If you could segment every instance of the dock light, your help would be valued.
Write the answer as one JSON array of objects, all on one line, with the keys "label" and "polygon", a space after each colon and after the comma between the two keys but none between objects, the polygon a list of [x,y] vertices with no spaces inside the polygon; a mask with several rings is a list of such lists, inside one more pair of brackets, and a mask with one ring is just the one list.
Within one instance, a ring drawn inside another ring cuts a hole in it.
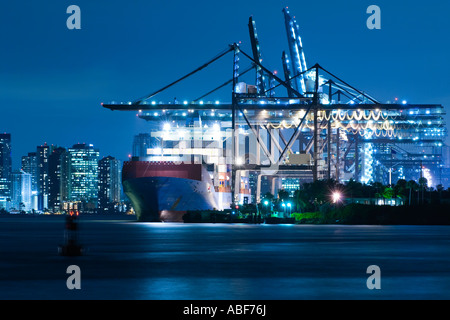
[{"label": "dock light", "polygon": [[332,197],[333,203],[336,203],[340,201],[342,196],[340,192],[335,191],[334,193],[333,191]]},{"label": "dock light", "polygon": [[169,131],[171,127],[170,123],[166,122],[168,123],[164,123],[163,126],[163,130],[165,131]]},{"label": "dock light", "polygon": [[270,203],[269,202],[268,200],[264,200],[263,204],[266,206]]},{"label": "dock light", "polygon": [[156,101],[152,101],[151,104],[154,105],[156,104]]},{"label": "dock light", "polygon": [[289,202],[288,201],[287,206],[289,209],[289,214],[291,214],[291,203]]},{"label": "dock light", "polygon": [[406,99],[405,101],[404,99],[402,102],[403,105],[406,105],[407,103]]},{"label": "dock light", "polygon": [[216,99],[215,104],[219,104],[220,103],[218,99],[217,101]]},{"label": "dock light", "polygon": [[282,205],[285,215],[286,213],[286,205],[283,201]]},{"label": "dock light", "polygon": [[203,105],[204,102],[202,100],[198,103],[201,105]]}]

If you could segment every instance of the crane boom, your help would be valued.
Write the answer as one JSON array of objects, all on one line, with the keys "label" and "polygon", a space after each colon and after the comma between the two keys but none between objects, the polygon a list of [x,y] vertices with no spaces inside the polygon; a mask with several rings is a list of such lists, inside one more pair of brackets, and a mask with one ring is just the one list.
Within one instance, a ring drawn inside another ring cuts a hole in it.
[{"label": "crane boom", "polygon": [[296,90],[303,94],[306,92],[305,79],[304,74],[300,74],[307,69],[306,61],[302,45],[302,43],[297,24],[294,18],[291,17],[287,8],[283,8],[282,12],[283,11],[285,19],[285,24],[288,41],[290,55],[291,59],[292,71],[294,77],[297,76],[295,82],[294,82]]},{"label": "crane boom", "polygon": [[[289,59],[285,51],[283,51],[282,54],[282,62],[284,75],[286,84],[290,87],[292,87],[291,79],[291,73],[289,63]],[[287,89],[288,97],[293,97],[294,95],[290,89]]]},{"label": "crane boom", "polygon": [[[259,41],[257,35],[256,27],[255,22],[252,17],[249,17],[249,22],[248,24],[250,37],[253,56],[253,59],[261,63],[262,60],[259,45]],[[265,88],[265,80],[264,73],[262,69],[259,65],[256,65],[256,85],[258,94],[262,94],[266,91]]]}]

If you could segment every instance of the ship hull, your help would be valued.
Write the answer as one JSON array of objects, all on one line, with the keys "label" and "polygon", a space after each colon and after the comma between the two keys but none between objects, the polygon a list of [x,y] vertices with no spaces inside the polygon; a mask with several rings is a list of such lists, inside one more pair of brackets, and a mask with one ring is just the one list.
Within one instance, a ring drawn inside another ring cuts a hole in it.
[{"label": "ship hull", "polygon": [[183,178],[171,177],[138,177],[123,181],[123,186],[124,192],[130,199],[139,221],[157,222],[161,221],[168,222],[183,222],[182,218],[185,212],[191,210],[208,210],[217,209],[217,205],[214,193],[214,189],[209,182]]}]

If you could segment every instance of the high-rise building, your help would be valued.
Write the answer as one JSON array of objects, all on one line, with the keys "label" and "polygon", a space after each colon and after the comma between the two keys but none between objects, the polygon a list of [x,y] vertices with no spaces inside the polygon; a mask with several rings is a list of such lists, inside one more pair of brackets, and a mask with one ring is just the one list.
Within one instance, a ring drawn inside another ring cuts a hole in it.
[{"label": "high-rise building", "polygon": [[61,166],[61,201],[81,201],[95,208],[97,204],[98,188],[98,167],[99,151],[92,146],[94,145],[81,144],[77,144],[67,150],[67,152],[63,154]]},{"label": "high-rise building", "polygon": [[282,189],[286,190],[290,194],[288,195],[293,196],[295,191],[299,189],[300,189],[300,182],[299,178],[282,178],[281,181]]},{"label": "high-rise building", "polygon": [[98,180],[99,191],[98,196],[98,211],[102,213],[106,213],[111,211],[115,205],[119,203],[121,199],[121,176],[120,161],[111,156],[107,156],[100,160],[98,166],[99,171]]},{"label": "high-rise building", "polygon": [[61,208],[62,171],[62,166],[63,158],[66,152],[66,149],[62,147],[54,147],[51,152],[48,158],[48,207],[51,211],[56,212],[60,210]]},{"label": "high-rise building", "polygon": [[45,143],[45,144],[37,147],[37,153],[36,151],[37,159],[37,175],[38,181],[37,179],[38,203],[38,210],[42,211],[43,210],[48,208],[48,159],[50,151],[50,147]]},{"label": "high-rise building", "polygon": [[27,156],[22,156],[21,160],[22,170],[27,173],[31,174],[31,190],[37,193],[38,187],[37,188],[38,183],[37,182],[39,178],[38,177],[38,172],[37,167],[38,169],[37,160],[37,156],[36,152],[29,152]]},{"label": "high-rise building", "polygon": [[450,146],[444,145],[442,148],[443,168],[450,168]]},{"label": "high-rise building", "polygon": [[6,198],[10,197],[11,192],[11,177],[12,169],[11,146],[11,134],[7,133],[2,133],[4,134],[0,134],[0,195]]},{"label": "high-rise building", "polygon": [[11,209],[16,209],[14,210],[29,212],[32,208],[31,180],[31,174],[27,173],[22,170],[12,173],[11,194]]},{"label": "high-rise building", "polygon": [[40,211],[48,210],[54,212],[60,211],[61,197],[62,192],[66,192],[68,177],[64,180],[67,184],[62,184],[62,167],[66,150],[65,148],[52,145],[48,145],[46,144],[37,147],[35,152],[31,152],[26,156],[22,156],[22,170],[31,175],[32,209]]}]

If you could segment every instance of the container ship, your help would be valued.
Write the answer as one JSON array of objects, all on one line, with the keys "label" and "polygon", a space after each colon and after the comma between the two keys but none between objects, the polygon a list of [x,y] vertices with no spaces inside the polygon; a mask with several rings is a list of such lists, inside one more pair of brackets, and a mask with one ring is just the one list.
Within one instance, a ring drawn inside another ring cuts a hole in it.
[{"label": "container ship", "polygon": [[[162,130],[155,130],[150,133],[151,146],[146,149],[146,156],[134,157],[129,161],[124,162],[122,172],[122,182],[124,192],[130,200],[139,221],[158,222],[183,222],[183,216],[187,211],[204,210],[220,210],[229,209],[232,202],[231,189],[231,165],[226,163],[227,150],[226,146],[231,134],[221,130],[218,123],[207,125],[200,122],[182,127],[169,122],[162,123]],[[251,203],[248,177],[244,174],[239,177],[241,183],[237,195],[238,201],[242,203]]]}]

